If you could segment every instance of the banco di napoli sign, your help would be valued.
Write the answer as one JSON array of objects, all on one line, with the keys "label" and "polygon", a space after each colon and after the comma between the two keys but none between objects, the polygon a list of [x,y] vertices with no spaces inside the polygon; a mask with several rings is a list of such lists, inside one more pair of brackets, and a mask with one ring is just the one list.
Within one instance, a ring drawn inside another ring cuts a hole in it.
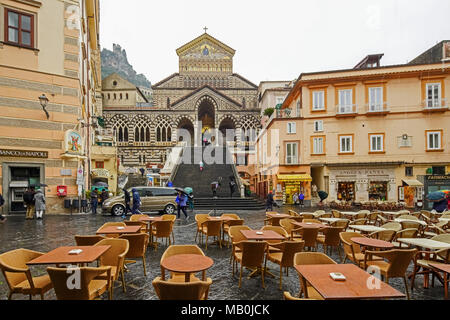
[{"label": "banco di napoli sign", "polygon": [[18,150],[0,149],[0,156],[7,157],[16,157],[37,158],[48,158],[48,152],[46,151],[36,151]]}]

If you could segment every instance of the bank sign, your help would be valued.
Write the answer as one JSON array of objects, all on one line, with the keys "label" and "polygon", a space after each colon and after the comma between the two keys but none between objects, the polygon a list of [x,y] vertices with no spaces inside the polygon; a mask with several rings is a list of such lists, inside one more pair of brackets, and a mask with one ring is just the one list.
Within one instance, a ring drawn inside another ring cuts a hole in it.
[{"label": "bank sign", "polygon": [[36,158],[48,158],[48,152],[44,151],[36,151],[16,150],[0,149],[0,156],[7,157],[15,157]]}]

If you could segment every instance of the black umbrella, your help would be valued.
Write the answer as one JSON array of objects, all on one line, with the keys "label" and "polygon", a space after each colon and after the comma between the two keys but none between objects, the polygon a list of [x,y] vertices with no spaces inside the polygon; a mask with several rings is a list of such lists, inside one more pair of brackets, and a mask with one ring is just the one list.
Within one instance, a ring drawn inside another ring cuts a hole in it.
[{"label": "black umbrella", "polygon": [[322,202],[324,200],[329,196],[327,195],[329,194],[324,191],[319,191],[318,194]]},{"label": "black umbrella", "polygon": [[189,194],[182,188],[177,188],[179,187],[175,188],[175,190],[183,193],[187,195]]}]

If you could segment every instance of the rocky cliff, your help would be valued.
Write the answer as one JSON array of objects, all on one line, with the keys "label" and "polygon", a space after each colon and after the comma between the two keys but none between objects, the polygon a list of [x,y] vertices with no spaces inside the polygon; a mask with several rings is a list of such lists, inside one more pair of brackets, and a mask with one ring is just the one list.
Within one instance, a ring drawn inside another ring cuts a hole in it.
[{"label": "rocky cliff", "polygon": [[151,82],[143,74],[139,74],[134,70],[132,65],[128,61],[127,57],[126,50],[121,48],[121,46],[117,44],[113,44],[113,51],[104,48],[101,52],[102,78],[103,79],[115,72],[130,82],[139,87],[151,88]]}]

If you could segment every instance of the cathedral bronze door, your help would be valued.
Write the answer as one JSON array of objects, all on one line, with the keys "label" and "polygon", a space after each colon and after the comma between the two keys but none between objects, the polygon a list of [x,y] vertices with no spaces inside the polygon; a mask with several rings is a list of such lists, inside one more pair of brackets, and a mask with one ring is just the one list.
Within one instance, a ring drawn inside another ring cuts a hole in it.
[{"label": "cathedral bronze door", "polygon": [[201,103],[198,109],[198,120],[202,122],[202,132],[215,128],[215,109],[213,103],[208,99],[204,99]]}]

